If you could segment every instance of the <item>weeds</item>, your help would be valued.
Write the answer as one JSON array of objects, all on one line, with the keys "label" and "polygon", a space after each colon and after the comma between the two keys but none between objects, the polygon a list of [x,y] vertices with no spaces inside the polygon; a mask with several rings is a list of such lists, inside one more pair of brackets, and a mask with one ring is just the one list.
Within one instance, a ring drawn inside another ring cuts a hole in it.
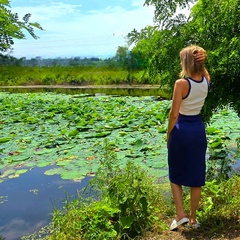
[{"label": "weeds", "polygon": [[159,202],[163,203],[165,200],[159,189],[147,172],[129,161],[125,167],[120,167],[116,162],[116,158],[113,150],[110,145],[106,145],[104,157],[100,164],[100,167],[95,178],[90,183],[90,185],[83,192],[92,195],[94,193],[95,198],[91,197],[86,199],[80,196],[70,204],[67,204],[64,211],[55,209],[52,220],[54,228],[51,235],[45,239],[80,239],[88,240],[117,239],[131,239],[135,237],[140,236],[145,232],[157,228],[159,232],[166,227],[162,219],[166,209],[159,208]]},{"label": "weeds", "polygon": [[216,230],[216,229],[224,227],[224,222],[227,220],[231,221],[231,219],[235,219],[237,225],[240,223],[240,211],[239,207],[240,199],[240,193],[238,189],[240,182],[240,177],[236,175],[228,180],[224,180],[220,182],[215,181],[207,182],[206,186],[203,188],[202,199],[199,211],[198,212],[198,218],[205,226],[212,227]]}]

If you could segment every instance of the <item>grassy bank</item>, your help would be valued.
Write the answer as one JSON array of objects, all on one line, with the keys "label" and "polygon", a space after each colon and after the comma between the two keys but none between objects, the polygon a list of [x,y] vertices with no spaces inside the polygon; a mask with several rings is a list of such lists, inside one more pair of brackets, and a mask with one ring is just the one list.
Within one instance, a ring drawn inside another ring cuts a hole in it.
[{"label": "grassy bank", "polygon": [[77,66],[66,66],[44,67],[34,67],[12,66],[2,66],[0,73],[0,86],[12,86],[33,84],[34,85],[47,85],[76,84],[80,85],[91,84],[97,85],[120,84],[126,83],[131,84],[135,83],[142,84],[152,84],[158,82],[151,82],[147,76],[145,76],[143,71],[130,71],[125,70],[103,67],[97,67],[89,66],[91,67]]}]

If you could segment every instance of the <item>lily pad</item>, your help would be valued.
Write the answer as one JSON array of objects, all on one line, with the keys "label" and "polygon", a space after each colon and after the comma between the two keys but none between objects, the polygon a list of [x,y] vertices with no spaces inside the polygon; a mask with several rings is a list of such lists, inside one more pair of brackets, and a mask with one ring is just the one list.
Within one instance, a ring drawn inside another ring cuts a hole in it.
[{"label": "lily pad", "polygon": [[[155,169],[160,175],[166,174],[166,162],[167,156],[166,139],[167,117],[171,101],[154,101],[152,97],[113,97],[106,96],[97,98],[92,96],[76,98],[70,95],[48,93],[40,94],[32,93],[16,94],[0,94],[1,137],[0,141],[1,147],[1,153],[5,157],[0,159],[0,169],[17,169],[21,166],[36,167],[53,166],[53,170],[49,170],[44,173],[50,175],[57,174],[67,179],[80,179],[96,171],[99,165],[99,160],[103,158],[106,145],[105,140],[110,148],[116,153],[117,159],[122,165],[131,160],[154,173]],[[219,111],[213,115],[212,122],[208,127],[209,144],[218,149],[218,143],[214,137],[215,131],[221,131],[223,135],[231,131],[231,139],[226,139],[227,143],[234,147],[234,141],[240,134],[239,119],[236,113],[229,108],[223,112]],[[17,176],[21,173],[15,174],[15,170],[6,175],[2,174],[0,178],[3,179],[8,176]]]},{"label": "lily pad", "polygon": [[58,174],[62,173],[60,172],[62,171],[58,168],[54,168],[47,170],[43,173],[46,175],[50,176]]}]

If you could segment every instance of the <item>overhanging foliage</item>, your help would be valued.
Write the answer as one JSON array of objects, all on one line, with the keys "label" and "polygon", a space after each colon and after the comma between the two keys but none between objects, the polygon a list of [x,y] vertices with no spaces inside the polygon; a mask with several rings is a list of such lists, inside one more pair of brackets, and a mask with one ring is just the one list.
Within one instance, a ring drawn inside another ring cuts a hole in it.
[{"label": "overhanging foliage", "polygon": [[0,51],[4,52],[11,48],[14,43],[14,39],[24,39],[25,35],[24,30],[26,30],[32,37],[36,39],[38,38],[36,34],[34,33],[34,29],[38,29],[43,30],[39,23],[34,22],[34,23],[29,21],[31,16],[31,14],[29,13],[24,15],[24,16],[21,21],[17,13],[13,13],[10,8],[9,0],[0,0]]},{"label": "overhanging foliage", "polygon": [[176,14],[177,10],[187,6],[194,1],[177,0],[173,1],[163,0],[146,0],[145,4],[155,6],[155,25],[154,32],[151,36],[144,34],[149,27],[142,29],[139,33],[135,30],[128,35],[130,42],[134,42],[137,44],[132,51],[142,51],[149,60],[149,64],[147,70],[153,78],[160,76],[161,83],[167,85],[172,88],[180,70],[179,55],[179,51],[184,47],[191,44],[198,44],[207,50],[208,56],[207,67],[211,75],[212,83],[211,91],[207,100],[207,103],[203,113],[205,120],[209,120],[214,110],[227,104],[231,104],[240,116],[240,83],[239,85],[240,72],[240,8],[239,10],[240,0],[198,0],[192,8],[189,18],[181,14]]}]

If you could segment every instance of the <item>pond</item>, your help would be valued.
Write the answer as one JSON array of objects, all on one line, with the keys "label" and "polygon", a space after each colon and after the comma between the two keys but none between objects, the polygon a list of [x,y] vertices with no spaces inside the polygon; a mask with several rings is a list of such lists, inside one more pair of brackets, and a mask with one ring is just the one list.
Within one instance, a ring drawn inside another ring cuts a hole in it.
[{"label": "pond", "polygon": [[[14,166],[12,167],[18,171],[23,169],[27,171],[16,178],[4,178],[4,181],[0,183],[0,234],[8,240],[19,240],[22,236],[27,235],[39,230],[50,222],[54,207],[61,208],[64,204],[66,197],[66,193],[70,196],[74,197],[77,193],[77,191],[85,187],[91,177],[86,177],[78,181],[66,180],[62,179],[59,175],[46,175],[45,173],[54,167],[41,165],[42,166],[27,167],[23,164]],[[29,88],[23,87],[25,88],[1,88],[0,91],[4,93],[18,94],[19,93],[51,93],[87,96],[102,96],[106,95],[117,96],[159,96],[159,88],[120,88],[66,88]],[[12,152],[16,152],[14,150],[15,146],[10,146]],[[13,131],[17,123],[12,124]],[[32,122],[28,127],[33,125]],[[12,170],[11,167],[7,170]],[[17,104],[19,108],[21,106]],[[0,170],[2,174],[4,173]]]},{"label": "pond", "polygon": [[[66,200],[66,193],[73,198],[88,183],[90,178],[96,173],[98,163],[105,145],[104,138],[115,149],[116,159],[125,164],[129,159],[150,170],[154,176],[163,177],[167,176],[166,149],[166,115],[169,108],[169,103],[161,93],[158,87],[140,88],[127,87],[123,88],[63,88],[25,88],[0,88],[0,113],[1,117],[0,134],[0,192],[0,234],[8,240],[19,240],[21,236],[31,234],[49,223],[54,207],[61,208]],[[215,113],[212,128],[220,128],[227,135],[231,129],[236,129],[235,133],[231,133],[235,140],[240,133],[239,120],[234,112]],[[237,158],[235,143],[231,143],[233,147],[233,155]],[[215,136],[212,137],[215,142]]]}]

